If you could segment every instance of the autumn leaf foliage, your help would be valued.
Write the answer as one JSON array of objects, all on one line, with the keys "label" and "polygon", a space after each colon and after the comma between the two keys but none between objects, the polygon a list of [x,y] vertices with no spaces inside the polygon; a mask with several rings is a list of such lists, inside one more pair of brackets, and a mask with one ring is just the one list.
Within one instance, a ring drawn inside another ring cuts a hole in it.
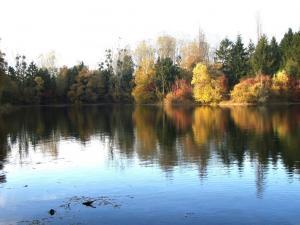
[{"label": "autumn leaf foliage", "polygon": [[191,83],[193,86],[193,95],[196,102],[207,104],[212,103],[217,103],[221,101],[224,97],[224,94],[226,91],[225,79],[224,76],[213,77],[209,72],[207,66],[203,64],[199,63],[198,63],[193,70],[193,75]]},{"label": "autumn leaf foliage", "polygon": [[165,99],[166,104],[167,103],[176,104],[180,104],[191,103],[193,100],[192,93],[192,89],[191,85],[185,80],[183,79],[179,79],[177,80],[176,80],[172,87],[172,91],[168,93]]}]

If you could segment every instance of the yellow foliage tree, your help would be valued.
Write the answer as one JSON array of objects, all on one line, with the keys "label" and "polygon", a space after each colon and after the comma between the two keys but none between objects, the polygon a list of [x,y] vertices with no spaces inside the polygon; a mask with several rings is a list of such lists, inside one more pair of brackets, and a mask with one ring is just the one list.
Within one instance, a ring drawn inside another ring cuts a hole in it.
[{"label": "yellow foliage tree", "polygon": [[149,103],[153,102],[157,99],[156,98],[154,90],[153,79],[155,74],[154,65],[153,61],[149,62],[150,61],[146,59],[142,60],[134,75],[134,80],[135,86],[132,92],[132,96],[133,96],[136,103]]},{"label": "yellow foliage tree", "polygon": [[199,63],[198,63],[193,70],[193,75],[191,84],[193,85],[193,93],[195,101],[198,102],[206,104],[209,103],[217,103],[221,101],[222,100],[224,91],[220,79],[213,79],[209,73],[206,65]]},{"label": "yellow foliage tree", "polygon": [[272,94],[277,98],[287,98],[289,93],[289,83],[290,79],[288,74],[287,74],[285,70],[283,70],[276,73],[272,79]]}]

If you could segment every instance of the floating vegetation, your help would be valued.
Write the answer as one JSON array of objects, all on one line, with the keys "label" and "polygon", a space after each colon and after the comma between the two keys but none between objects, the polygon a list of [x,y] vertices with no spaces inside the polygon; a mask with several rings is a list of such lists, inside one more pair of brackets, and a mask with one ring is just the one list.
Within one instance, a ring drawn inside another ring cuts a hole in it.
[{"label": "floating vegetation", "polygon": [[64,208],[65,209],[70,209],[74,206],[82,205],[88,207],[95,208],[98,206],[110,206],[114,208],[118,208],[121,207],[121,204],[115,203],[117,202],[113,199],[106,196],[94,197],[95,198],[83,196],[73,196],[65,201],[60,207]]},{"label": "floating vegetation", "polygon": [[[71,212],[71,214],[75,213],[76,215],[76,209],[81,208],[79,207],[90,208],[95,208],[103,206],[109,206],[113,208],[120,208],[121,204],[116,202],[116,200],[106,196],[95,197],[79,196],[72,196],[74,197],[67,198],[59,207],[46,210],[48,217],[43,218],[39,219],[29,220],[25,220],[17,222],[17,224],[24,225],[41,225],[50,224],[55,221],[54,220],[58,219],[62,221],[65,219],[68,214],[68,212]],[[125,196],[117,196],[120,197],[124,197],[132,199],[134,197],[127,195]],[[80,223],[76,223],[76,225],[78,224]]]}]

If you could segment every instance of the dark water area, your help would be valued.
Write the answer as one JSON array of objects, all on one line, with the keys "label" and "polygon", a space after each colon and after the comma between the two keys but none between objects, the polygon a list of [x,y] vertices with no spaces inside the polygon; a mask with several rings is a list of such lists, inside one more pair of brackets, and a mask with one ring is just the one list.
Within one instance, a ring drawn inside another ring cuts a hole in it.
[{"label": "dark water area", "polygon": [[101,105],[100,106],[66,107],[26,107],[8,115],[0,115],[0,224],[105,224],[109,225],[204,224],[233,224],[240,225],[261,224],[300,225],[300,106],[264,107],[233,107],[229,108],[209,107],[183,108],[147,106]]}]

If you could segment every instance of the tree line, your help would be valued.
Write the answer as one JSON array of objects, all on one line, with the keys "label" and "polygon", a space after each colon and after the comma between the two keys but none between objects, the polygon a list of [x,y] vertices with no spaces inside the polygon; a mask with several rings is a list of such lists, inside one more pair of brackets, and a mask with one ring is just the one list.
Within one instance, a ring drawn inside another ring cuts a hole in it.
[{"label": "tree line", "polygon": [[83,62],[71,67],[64,66],[60,68],[55,67],[55,55],[51,54],[40,58],[40,63],[28,62],[25,56],[17,55],[14,65],[8,65],[5,59],[5,54],[0,51],[0,104],[23,104],[87,103],[118,102],[155,103],[164,101],[171,104],[192,103],[196,102],[205,104],[216,103],[226,100],[237,102],[255,103],[271,101],[300,101],[300,31],[295,32],[290,28],[279,42],[273,36],[269,41],[266,35],[261,36],[256,45],[250,40],[246,47],[240,34],[235,40],[223,39],[215,51],[210,48],[204,34],[200,32],[198,37],[189,41],[180,41],[169,35],[160,36],[154,44],[146,41],[141,41],[133,52],[128,48],[119,49],[115,52],[106,49],[105,58],[96,69],[91,69]]}]

